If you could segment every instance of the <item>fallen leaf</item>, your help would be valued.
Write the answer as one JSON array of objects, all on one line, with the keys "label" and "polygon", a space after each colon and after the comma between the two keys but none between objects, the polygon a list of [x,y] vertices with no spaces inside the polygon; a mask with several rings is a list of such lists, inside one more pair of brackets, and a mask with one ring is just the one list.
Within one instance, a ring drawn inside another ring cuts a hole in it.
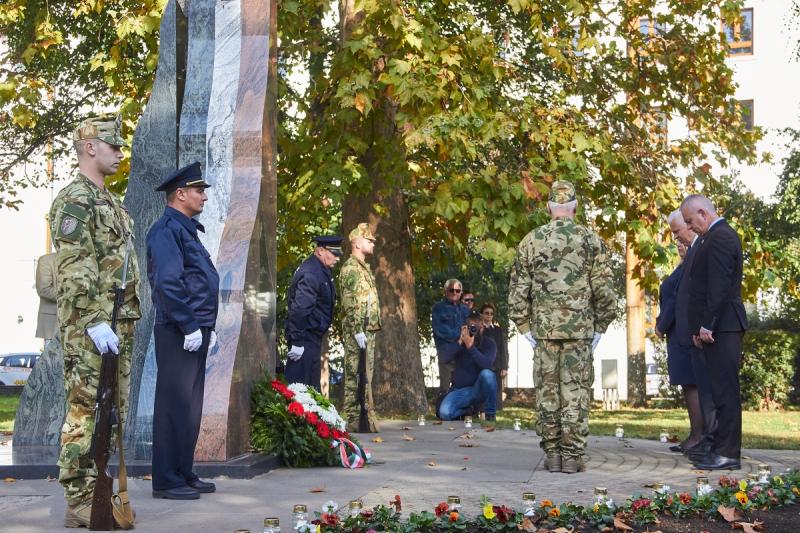
[{"label": "fallen leaf", "polygon": [[434,467],[438,466],[436,462],[437,461],[431,461],[427,463],[427,466]]},{"label": "fallen leaf", "polygon": [[466,442],[464,443],[459,444],[459,447],[463,447],[468,448],[477,447],[480,445],[468,442]]},{"label": "fallen leaf", "polygon": [[470,460],[470,458],[466,456],[462,458],[466,461]]},{"label": "fallen leaf", "polygon": [[474,438],[474,434],[471,432],[467,432],[457,437],[460,439],[470,439]]},{"label": "fallen leaf", "polygon": [[404,426],[403,425],[402,430],[407,431],[411,430],[411,428],[407,426]]},{"label": "fallen leaf", "polygon": [[520,530],[532,533],[536,531],[537,527],[534,524],[529,518],[526,518],[516,527]]},{"label": "fallen leaf", "polygon": [[310,493],[318,493],[325,492],[325,486],[317,486],[319,487],[314,487],[309,490]]},{"label": "fallen leaf", "polygon": [[384,439],[382,437],[378,436],[370,440],[375,443],[380,443],[384,442]]},{"label": "fallen leaf", "polygon": [[569,532],[571,531],[564,527],[560,527],[551,531],[553,531],[553,533],[571,533]]},{"label": "fallen leaf", "polygon": [[455,427],[450,426],[448,429],[448,431],[455,431]]},{"label": "fallen leaf", "polygon": [[468,467],[465,466],[460,469],[463,471],[464,471],[468,470]]},{"label": "fallen leaf", "polygon": [[416,440],[416,438],[407,434],[403,434],[402,439],[406,441],[412,441]]},{"label": "fallen leaf", "polygon": [[742,522],[735,522],[733,525],[734,529],[738,528],[742,529],[744,533],[757,533],[763,530],[763,522],[756,520],[752,523]]},{"label": "fallen leaf", "polygon": [[152,480],[152,475],[150,474],[145,474],[147,475],[143,475],[142,478],[144,480]]},{"label": "fallen leaf", "polygon": [[432,425],[442,425],[443,423],[444,422],[440,420],[436,420],[432,422]]},{"label": "fallen leaf", "polygon": [[731,522],[738,521],[742,519],[742,515],[736,509],[720,505],[717,510],[727,522]]},{"label": "fallen leaf", "polygon": [[11,477],[6,477],[5,479],[4,477],[4,482],[9,483],[13,483],[17,480],[15,478]]},{"label": "fallen leaf", "polygon": [[613,532],[613,528],[609,526],[607,526],[602,529],[601,528],[601,533],[609,533]]},{"label": "fallen leaf", "polygon": [[624,531],[633,531],[633,529],[621,520],[620,519],[615,517],[614,520],[614,527],[617,529]]},{"label": "fallen leaf", "polygon": [[486,432],[494,432],[496,428],[494,427],[496,426],[487,426],[489,427],[485,427],[484,430]]}]

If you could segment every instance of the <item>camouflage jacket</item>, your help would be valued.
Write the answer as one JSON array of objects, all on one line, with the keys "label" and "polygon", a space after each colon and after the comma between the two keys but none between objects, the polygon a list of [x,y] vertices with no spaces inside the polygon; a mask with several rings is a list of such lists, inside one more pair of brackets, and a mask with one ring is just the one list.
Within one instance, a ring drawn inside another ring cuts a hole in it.
[{"label": "camouflage jacket", "polygon": [[374,277],[368,264],[350,255],[341,268],[339,277],[342,311],[342,330],[348,333],[364,332],[364,321],[367,317],[367,331],[376,331],[381,329],[380,305]]},{"label": "camouflage jacket", "polygon": [[587,228],[579,225],[569,218],[559,218],[530,232],[518,246],[516,259],[511,273],[509,291],[509,314],[522,334],[532,331],[534,338],[549,339],[572,339],[591,338],[595,332],[603,333],[615,317],[616,299],[612,286],[612,275],[605,246],[599,236]]},{"label": "camouflage jacket", "polygon": [[[57,313],[60,326],[72,325],[82,329],[101,322],[110,322],[114,300],[112,289],[121,282],[127,236],[132,234],[133,222],[117,197],[109,191],[100,189],[86,176],[81,174],[59,192],[51,207],[49,215],[50,227],[57,256],[57,276],[58,282]],[[135,251],[131,248],[124,301],[117,317],[124,319],[136,319],[140,317],[138,290],[140,279]]]}]

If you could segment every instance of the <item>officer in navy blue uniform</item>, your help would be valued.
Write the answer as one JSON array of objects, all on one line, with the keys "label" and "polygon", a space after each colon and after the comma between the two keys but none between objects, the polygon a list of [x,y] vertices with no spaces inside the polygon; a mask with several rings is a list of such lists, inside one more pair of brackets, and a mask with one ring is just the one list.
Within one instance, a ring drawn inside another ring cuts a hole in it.
[{"label": "officer in navy blue uniform", "polygon": [[207,354],[216,343],[215,325],[218,311],[219,276],[209,254],[198,238],[198,230],[204,231],[203,226],[193,217],[201,213],[207,198],[205,189],[211,186],[202,179],[200,163],[196,162],[173,172],[156,190],[167,194],[167,206],[162,217],[150,228],[146,239],[149,283],[156,312],[154,331],[156,358],[158,370],[155,396],[153,430],[152,485],[154,498],[181,499],[198,499],[200,493],[215,492],[214,484],[200,480],[193,470],[193,459],[201,422]]},{"label": "officer in navy blue uniform", "polygon": [[285,329],[289,350],[285,373],[286,380],[290,383],[304,383],[320,390],[321,369],[320,364],[322,340],[332,321],[336,295],[331,269],[339,260],[342,254],[341,246],[342,236],[321,236],[315,238],[316,246],[313,254],[302,263],[295,272],[288,293],[288,315]]}]

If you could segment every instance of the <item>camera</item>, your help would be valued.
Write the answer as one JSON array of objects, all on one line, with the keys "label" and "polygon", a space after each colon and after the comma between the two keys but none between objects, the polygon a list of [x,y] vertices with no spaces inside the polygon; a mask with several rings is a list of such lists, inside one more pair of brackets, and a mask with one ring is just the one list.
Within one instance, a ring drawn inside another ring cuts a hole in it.
[{"label": "camera", "polygon": [[468,332],[471,337],[474,337],[478,331],[478,325],[474,324],[469,324],[468,327]]}]

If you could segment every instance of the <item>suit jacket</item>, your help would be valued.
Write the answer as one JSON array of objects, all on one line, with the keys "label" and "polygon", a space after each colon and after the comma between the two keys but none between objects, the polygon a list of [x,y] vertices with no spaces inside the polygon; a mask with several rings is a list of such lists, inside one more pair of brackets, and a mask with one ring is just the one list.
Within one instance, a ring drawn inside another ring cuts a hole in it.
[{"label": "suit jacket", "polygon": [[687,271],[688,280],[688,313],[690,333],[695,336],[702,327],[714,332],[734,332],[747,330],[747,319],[741,296],[742,284],[743,258],[741,243],[737,234],[724,219],[716,223],[696,242],[697,250],[691,266]]},{"label": "suit jacket", "polygon": [[46,339],[54,339],[57,329],[57,265],[55,252],[41,256],[37,261],[36,276],[36,290],[40,299],[37,322],[36,337]]},{"label": "suit jacket", "polygon": [[684,264],[680,263],[669,276],[662,281],[659,292],[659,314],[656,320],[656,326],[658,330],[666,335],[671,337],[676,327],[676,308],[677,290],[681,280]]}]

